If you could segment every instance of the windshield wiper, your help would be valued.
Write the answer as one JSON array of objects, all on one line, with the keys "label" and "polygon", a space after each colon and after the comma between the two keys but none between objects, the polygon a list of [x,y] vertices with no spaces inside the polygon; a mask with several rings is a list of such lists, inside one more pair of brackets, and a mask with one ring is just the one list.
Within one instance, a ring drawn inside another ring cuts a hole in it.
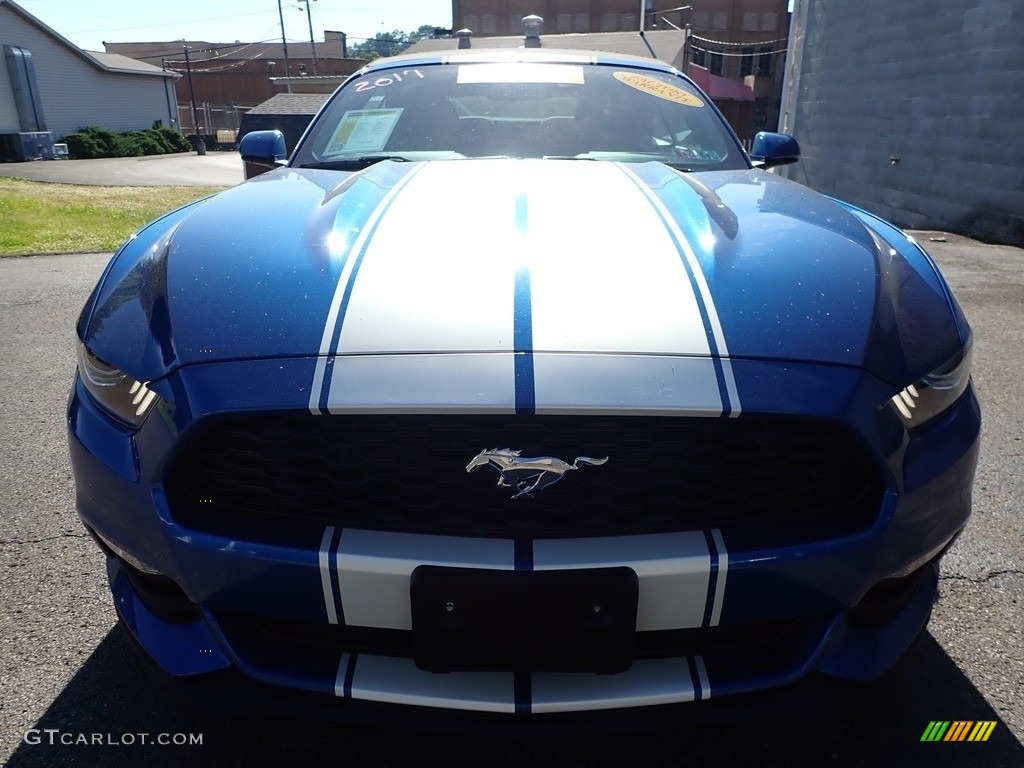
[{"label": "windshield wiper", "polygon": [[398,155],[382,155],[368,155],[300,164],[300,168],[335,170],[360,170],[376,163],[388,160],[399,162],[411,162],[408,158]]}]

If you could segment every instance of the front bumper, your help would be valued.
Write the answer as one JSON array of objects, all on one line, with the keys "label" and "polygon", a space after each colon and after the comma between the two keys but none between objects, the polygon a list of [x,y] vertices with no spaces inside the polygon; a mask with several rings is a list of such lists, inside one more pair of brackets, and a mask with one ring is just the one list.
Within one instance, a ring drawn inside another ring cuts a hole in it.
[{"label": "front bumper", "polygon": [[[937,560],[967,522],[981,420],[972,389],[941,420],[910,436],[884,413],[849,425],[879,456],[889,478],[875,525],[854,534],[789,546],[725,534],[714,528],[666,534],[526,541],[342,529],[307,523],[246,536],[194,530],[177,521],[161,482],[183,427],[174,414],[154,413],[137,434],[113,426],[78,386],[71,397],[69,419],[80,515],[108,554],[111,586],[118,612],[134,639],[163,670],[180,679],[224,675],[259,687],[286,690],[335,715],[385,705],[519,716],[647,708],[701,707],[744,701],[826,676],[851,681],[876,680],[901,656],[926,625],[937,583]],[[533,569],[626,566],[637,572],[640,586],[637,657],[628,671],[609,675],[557,672],[423,672],[411,660],[408,575],[420,564],[514,570],[526,560]],[[794,391],[792,411],[833,420],[861,384],[834,387],[837,403],[818,403],[818,413],[806,414],[806,398]]]}]

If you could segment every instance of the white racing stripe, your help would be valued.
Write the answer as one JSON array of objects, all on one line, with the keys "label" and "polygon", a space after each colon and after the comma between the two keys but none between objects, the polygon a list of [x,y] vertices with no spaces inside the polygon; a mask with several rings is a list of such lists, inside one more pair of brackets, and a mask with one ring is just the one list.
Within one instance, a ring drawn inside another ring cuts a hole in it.
[{"label": "white racing stripe", "polygon": [[540,163],[532,168],[528,215],[534,351],[609,352],[706,356],[710,349],[691,284],[674,242],[644,195],[613,163],[585,163],[585,173],[566,174],[560,163]]},{"label": "white racing stripe", "polygon": [[345,696],[345,681],[352,658],[351,654],[347,652],[343,652],[339,661],[338,669],[335,680],[334,692],[336,697],[341,697]]},{"label": "white racing stripe", "polygon": [[[542,414],[621,405],[623,413],[674,410],[702,417],[723,413],[718,367],[726,370],[725,385],[735,402],[735,386],[727,360],[715,363],[694,285],[709,309],[719,351],[725,346],[708,288],[690,247],[653,193],[617,164],[503,160],[426,164],[390,191],[363,229],[344,268],[326,325],[310,398],[310,409],[318,414],[325,386],[329,411],[413,409],[426,392],[440,394],[422,407],[431,412],[515,407],[518,402]],[[337,365],[356,356],[422,354],[415,376],[398,377],[386,371],[361,378],[338,375]],[[499,362],[453,375],[445,355],[497,354]],[[599,376],[573,370],[577,355],[607,356]],[[530,358],[525,381],[515,368],[517,335]],[[651,364],[630,357],[679,361],[649,377]],[[351,283],[351,294],[343,308],[341,295]],[[407,381],[412,391],[391,392]]]},{"label": "white racing stripe", "polygon": [[612,675],[569,673],[536,673],[531,676],[532,701],[531,712],[536,713],[570,712],[659,705],[693,701],[695,697],[695,690],[686,658],[667,658],[636,661],[628,671]]},{"label": "white racing stripe", "polygon": [[617,164],[618,168],[633,180],[652,206],[658,211],[668,230],[673,236],[689,266],[706,311],[720,362],[730,403],[730,417],[734,418],[740,415],[741,409],[734,375],[732,369],[723,329],[715,307],[711,291],[700,263],[689,242],[664,204],[635,173],[623,164]]},{"label": "white racing stripe", "polygon": [[696,654],[694,661],[698,674],[698,679],[700,683],[701,691],[700,700],[711,699],[711,688],[703,656]]},{"label": "white racing stripe", "polygon": [[327,617],[330,624],[337,624],[338,620],[335,601],[335,596],[330,568],[330,549],[335,530],[334,526],[326,526],[320,548],[318,557],[321,580]]},{"label": "white racing stripe", "polygon": [[701,626],[705,615],[710,575],[711,559],[703,532],[679,533],[581,539],[540,540],[533,543],[534,570],[570,569],[627,566],[636,572],[639,583],[636,630],[644,631],[696,628]]},{"label": "white racing stripe", "polygon": [[358,655],[351,687],[351,698],[360,700],[451,709],[511,713],[515,712],[513,673],[488,672],[456,672],[444,674],[434,674],[419,670],[411,659],[363,655]]},{"label": "white racing stripe", "polygon": [[713,361],[706,357],[624,355],[618,354],[572,355],[539,353],[534,355],[536,401],[536,414],[600,413],[606,415],[636,415],[663,414],[667,416],[715,417],[722,415],[722,400]]},{"label": "white racing stripe", "polygon": [[[530,675],[529,701],[523,701],[534,714],[599,710],[662,705],[694,701],[697,696],[687,657],[637,660],[628,671],[612,675],[581,673],[537,673]],[[352,699],[397,704],[472,711],[511,713],[516,711],[514,674],[503,672],[459,672],[436,674],[419,670],[411,659],[360,654],[355,659],[349,695]],[[335,687],[335,696],[345,696],[345,681],[353,657],[345,652],[340,659]],[[701,686],[707,691],[707,679],[702,675]],[[703,670],[703,664],[698,662],[698,669]]]},{"label": "white racing stripe", "polygon": [[327,411],[332,414],[349,413],[514,413],[514,393],[513,358],[507,355],[469,354],[428,355],[423,354],[367,355],[336,358],[327,400]]},{"label": "white racing stripe", "polygon": [[[675,243],[647,197],[614,164],[606,163],[576,164],[570,174],[562,162],[428,163],[392,202],[367,247],[345,316],[337,354],[361,354],[513,350],[514,284],[517,269],[529,268],[533,347],[535,351],[630,353],[707,356],[710,349],[692,285]],[[445,201],[459,199],[459,210],[447,212]],[[451,223],[439,224],[446,210]]]},{"label": "white racing stripe", "polygon": [[[369,244],[347,309],[337,354],[484,351],[511,351],[513,347],[513,309],[515,272],[523,255],[516,238],[517,163],[501,162],[429,163],[393,202]],[[494,175],[503,171],[504,183],[495,183]],[[457,209],[449,206],[452,199],[461,201]]]},{"label": "white racing stripe", "polygon": [[[716,624],[724,597],[727,555],[720,531],[713,532],[719,561],[716,589],[711,591],[711,555],[703,532],[591,538],[538,540],[532,543],[533,570],[576,569],[627,566],[637,573],[639,588],[636,631],[700,628],[709,612]],[[347,625],[405,630],[411,630],[410,577],[417,566],[423,565],[510,570],[515,569],[515,545],[510,539],[474,539],[461,537],[395,533],[349,529],[343,530],[334,553],[338,577],[340,605]],[[334,609],[333,593],[328,582],[323,585],[328,617]]]},{"label": "white racing stripe", "polygon": [[[411,659],[342,653],[334,683],[335,696],[372,701],[463,710],[512,713],[523,707],[534,713],[582,711],[678,703],[710,698],[711,686],[702,656],[637,660],[628,671],[613,675],[581,673],[534,673],[518,694],[513,673],[461,672],[439,675],[419,670]],[[637,631],[698,628],[709,611],[717,625],[724,595],[728,556],[720,530],[710,531],[718,561],[716,586],[711,590],[712,555],[704,532],[537,541],[532,544],[532,568],[539,570],[626,566],[637,572],[639,585]],[[328,615],[335,608],[330,569],[323,566],[334,555],[339,584],[339,600],[348,625],[411,630],[410,577],[419,565],[513,570],[515,561],[514,542],[503,539],[481,539],[354,530],[343,530],[338,539],[333,526],[327,526],[321,542],[320,569]],[[338,542],[333,552],[328,551],[336,537]]]},{"label": "white racing stripe", "polygon": [[410,579],[413,570],[420,565],[444,565],[456,567],[510,570],[514,569],[514,543],[510,540],[469,538],[369,531],[346,529],[342,533],[337,550],[337,562],[342,610],[349,625],[405,630],[411,630]]},{"label": "white racing stripe", "polygon": [[424,166],[416,166],[401,178],[384,196],[364,224],[350,250],[341,272],[329,310],[319,350],[319,355],[314,371],[314,377],[311,388],[309,406],[311,413],[320,414],[319,400],[323,389],[326,372],[327,358],[337,326],[346,289],[358,262],[361,254],[381,217],[402,189]]}]

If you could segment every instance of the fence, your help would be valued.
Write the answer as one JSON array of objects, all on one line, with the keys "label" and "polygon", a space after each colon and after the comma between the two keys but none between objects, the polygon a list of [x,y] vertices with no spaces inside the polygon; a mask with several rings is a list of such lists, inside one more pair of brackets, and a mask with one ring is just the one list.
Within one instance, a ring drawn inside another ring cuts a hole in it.
[{"label": "fence", "polygon": [[227,105],[215,105],[207,103],[196,104],[195,114],[199,129],[194,124],[191,103],[179,103],[177,107],[180,131],[186,137],[192,139],[198,134],[202,136],[207,147],[211,149],[235,149],[236,140],[242,117],[253,106]]}]

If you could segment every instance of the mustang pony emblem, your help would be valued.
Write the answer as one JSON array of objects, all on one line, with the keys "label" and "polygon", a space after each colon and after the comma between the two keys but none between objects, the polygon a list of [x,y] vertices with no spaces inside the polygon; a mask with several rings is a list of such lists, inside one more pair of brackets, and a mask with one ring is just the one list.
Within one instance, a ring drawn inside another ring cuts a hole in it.
[{"label": "mustang pony emblem", "polygon": [[494,449],[481,451],[466,467],[467,474],[478,467],[489,465],[497,469],[500,475],[497,485],[514,489],[513,500],[522,496],[529,496],[559,481],[567,471],[579,469],[581,465],[601,466],[608,461],[608,457],[598,459],[587,457],[577,457],[572,464],[553,457],[540,457],[520,458],[521,451],[506,449]]}]

